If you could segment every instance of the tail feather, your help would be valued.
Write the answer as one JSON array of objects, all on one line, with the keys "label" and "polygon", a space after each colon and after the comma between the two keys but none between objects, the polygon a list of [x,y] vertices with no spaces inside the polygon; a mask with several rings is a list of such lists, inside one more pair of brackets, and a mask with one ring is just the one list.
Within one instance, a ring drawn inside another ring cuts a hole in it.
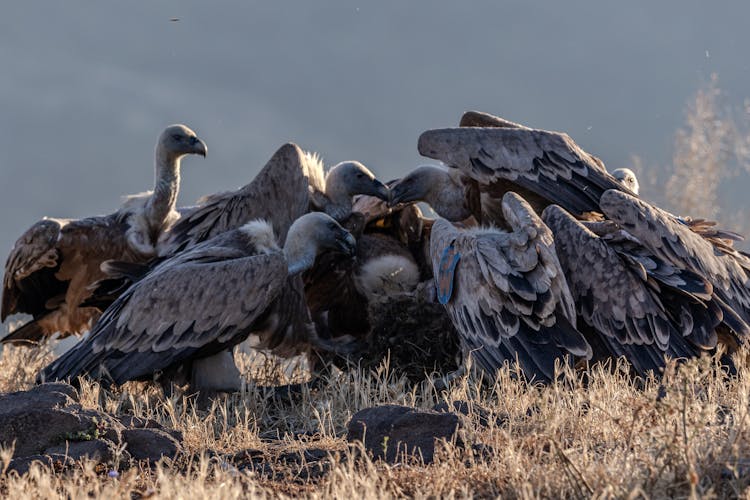
[{"label": "tail feather", "polygon": [[0,344],[7,344],[33,346],[38,345],[46,339],[47,335],[37,320],[32,320],[11,332],[0,340]]}]

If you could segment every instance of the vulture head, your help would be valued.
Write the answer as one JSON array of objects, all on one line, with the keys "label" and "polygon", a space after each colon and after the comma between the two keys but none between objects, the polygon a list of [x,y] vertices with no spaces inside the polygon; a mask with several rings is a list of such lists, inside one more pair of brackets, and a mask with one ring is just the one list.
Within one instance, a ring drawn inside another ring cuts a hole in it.
[{"label": "vulture head", "polygon": [[338,202],[351,199],[354,195],[361,194],[373,196],[385,201],[389,200],[390,191],[386,185],[381,182],[361,163],[357,161],[346,161],[337,164],[330,169],[326,176],[326,193],[334,202]]},{"label": "vulture head", "polygon": [[611,175],[622,184],[633,192],[637,195],[639,194],[639,184],[637,178],[635,174],[631,169],[627,168],[620,168],[611,172]]},{"label": "vulture head", "polygon": [[158,156],[162,156],[168,159],[175,160],[183,156],[191,154],[196,154],[205,157],[207,153],[207,147],[205,143],[196,136],[195,132],[186,126],[181,124],[175,124],[167,127],[160,135],[157,144],[157,150]]},{"label": "vulture head", "polygon": [[432,199],[440,190],[442,186],[451,184],[451,180],[447,171],[436,166],[425,165],[417,168],[404,177],[397,181],[392,187],[391,193],[392,195],[391,204],[396,205],[400,203],[406,203],[422,201],[431,204]]},{"label": "vulture head", "polygon": [[457,171],[453,171],[437,166],[425,165],[417,168],[391,186],[391,206],[403,203],[424,202],[428,204],[442,217],[454,222],[461,221],[472,215],[467,206],[465,187],[456,176],[461,174]]},{"label": "vulture head", "polygon": [[356,251],[356,239],[335,220],[327,214],[320,212],[310,212],[297,219],[290,227],[284,247],[284,252],[288,263],[289,274],[296,274],[311,268],[318,254],[324,250],[331,250],[341,252],[352,257]]}]

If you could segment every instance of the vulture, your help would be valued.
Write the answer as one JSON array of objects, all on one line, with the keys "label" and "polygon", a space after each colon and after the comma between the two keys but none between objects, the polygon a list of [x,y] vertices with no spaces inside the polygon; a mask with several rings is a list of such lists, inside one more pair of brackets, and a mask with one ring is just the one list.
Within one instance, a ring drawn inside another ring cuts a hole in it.
[{"label": "vulture", "polygon": [[357,239],[355,259],[343,260],[338,256],[327,252],[320,255],[311,269],[304,274],[305,292],[309,308],[321,335],[327,338],[349,339],[363,343],[371,330],[369,314],[370,305],[375,301],[384,300],[393,295],[413,292],[422,278],[418,264],[408,244],[421,237],[422,225],[421,211],[415,206],[406,206],[403,210],[391,211],[382,200],[368,196],[359,196],[354,201],[352,217],[346,222],[356,222],[350,229]]},{"label": "vulture", "polygon": [[639,183],[635,174],[631,169],[627,168],[620,168],[612,171],[611,174],[613,177],[626,187],[633,193],[637,195],[639,194]]},{"label": "vulture", "polygon": [[146,262],[157,254],[157,242],[179,216],[175,206],[179,187],[182,156],[194,154],[206,156],[208,146],[183,124],[168,126],[159,136],[155,152],[155,183],[153,191],[128,197],[120,209],[113,214],[76,220],[45,218],[35,224],[18,239],[7,260],[4,274],[1,319],[17,313],[28,313],[34,318],[6,336],[1,342],[35,343],[57,332],[63,337],[86,331],[100,312],[97,308],[80,306],[90,293],[87,287],[104,277],[99,265],[110,259],[128,262]]},{"label": "vulture", "polygon": [[[289,143],[280,147],[252,181],[238,190],[210,195],[198,201],[198,205],[184,211],[181,218],[161,240],[159,246],[160,260],[176,255],[227,231],[233,230],[254,219],[264,219],[270,224],[282,245],[286,239],[288,230],[294,221],[311,210],[321,210],[340,220],[346,220],[351,214],[352,198],[355,193],[371,194],[385,200],[389,199],[389,191],[363,164],[353,161],[342,162],[332,167],[326,175],[318,155],[305,153],[295,144]],[[255,347],[271,351],[280,356],[287,357],[309,351],[310,346],[317,351],[339,351],[341,344],[314,336],[313,342],[301,341],[295,332],[304,330],[310,320],[305,298],[301,274],[295,273],[288,280],[286,300],[295,302],[295,328],[281,328],[266,332]],[[113,280],[101,284],[95,303],[98,307],[106,307],[130,284],[132,276],[121,272],[119,265],[109,265]],[[224,352],[213,357],[205,358],[199,363],[206,369],[197,370],[203,374],[234,366],[229,352]],[[340,254],[334,253],[331,259],[342,260]],[[240,379],[232,373],[231,378],[236,381]],[[135,275],[146,272],[142,268]]]},{"label": "vulture", "polygon": [[[638,184],[633,172],[624,168],[609,175],[601,160],[581,150],[567,135],[527,128],[490,115],[466,113],[461,125],[480,125],[485,128],[463,128],[426,131],[419,139],[420,153],[442,161],[449,167],[425,166],[416,169],[392,186],[392,203],[426,201],[444,218],[457,222],[472,215],[476,220],[508,229],[509,223],[497,203],[509,189],[522,195],[550,227],[564,273],[576,302],[581,331],[588,334],[595,352],[627,356],[640,374],[663,367],[665,354],[671,357],[691,357],[716,346],[717,336],[732,349],[750,333],[750,291],[746,288],[749,259],[731,246],[740,236],[714,228],[713,222],[677,217],[637,198]],[[629,286],[614,286],[625,281]]]},{"label": "vulture", "polygon": [[531,380],[545,382],[555,378],[555,362],[570,363],[577,359],[589,359],[593,351],[584,337],[576,328],[575,304],[557,257],[552,234],[522,197],[508,191],[501,199],[503,214],[510,227],[510,231],[487,227],[461,228],[442,218],[437,219],[431,229],[430,250],[438,300],[444,304],[458,332],[464,350],[481,369],[493,377],[502,366],[517,361],[524,375]]},{"label": "vulture", "polygon": [[658,374],[665,365],[665,356],[675,359],[693,358],[717,346],[716,330],[723,318],[723,313],[718,303],[712,299],[712,286],[698,274],[672,265],[647,250],[632,236],[611,221],[599,222],[579,221],[557,205],[551,205],[543,211],[542,218],[554,237],[555,249],[575,303],[579,328],[592,346],[597,361],[611,357],[626,356],[637,375],[646,376],[649,371]]},{"label": "vulture", "polygon": [[[316,256],[322,249],[334,249],[352,255],[355,239],[333,219],[326,214],[315,212],[301,216],[290,227],[283,248],[279,246],[271,225],[263,220],[250,221],[239,228],[225,232],[161,262],[127,289],[103,314],[93,327],[89,336],[44,369],[38,378],[45,381],[71,379],[84,375],[110,383],[121,384],[130,380],[149,379],[156,373],[170,370],[177,366],[212,357],[230,349],[254,333],[264,337],[267,333],[294,328],[299,312],[294,310],[300,303],[294,299],[295,290],[289,286],[289,279],[312,266]],[[314,334],[314,329],[308,327],[294,335]]]},{"label": "vulture", "polygon": [[258,218],[267,220],[272,226],[282,243],[292,222],[310,210],[322,211],[341,222],[351,214],[352,198],[355,194],[367,194],[387,200],[390,192],[364,165],[353,160],[337,164],[324,174],[322,163],[317,155],[304,153],[296,144],[288,143],[277,150],[253,181],[238,190],[209,195],[200,200],[197,206],[185,212],[178,223],[164,237],[159,250],[161,256],[170,256],[221,233],[239,227],[245,223]]}]

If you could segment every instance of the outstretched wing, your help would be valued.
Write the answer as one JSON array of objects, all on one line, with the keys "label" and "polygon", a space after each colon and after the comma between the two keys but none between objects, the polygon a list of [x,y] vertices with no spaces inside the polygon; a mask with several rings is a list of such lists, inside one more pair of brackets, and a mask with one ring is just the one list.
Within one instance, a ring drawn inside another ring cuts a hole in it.
[{"label": "outstretched wing", "polygon": [[3,321],[10,315],[17,313],[39,314],[45,312],[45,303],[49,298],[50,293],[59,294],[64,293],[64,285],[54,278],[54,274],[59,268],[60,253],[57,244],[61,228],[69,221],[50,219],[43,219],[32,226],[17,240],[6,261],[3,283],[2,316]]},{"label": "outstretched wing", "polygon": [[310,191],[311,181],[316,180],[323,174],[314,170],[320,168],[316,161],[307,155],[296,144],[288,143],[279,148],[251,183],[236,191],[214,194],[199,201],[199,205],[183,214],[180,219],[162,238],[159,244],[159,255],[170,256],[229,230],[237,228],[253,219],[264,219],[272,224],[274,231],[283,246],[288,229],[295,220],[306,213],[310,205]]},{"label": "outstretched wing", "polygon": [[212,246],[207,242],[157,266],[154,271],[130,288],[105,312],[92,330],[91,335],[45,369],[43,375],[46,380],[72,378],[86,373],[98,378],[107,375],[117,384],[146,376],[179,362],[216,353],[241,341],[251,332],[253,325],[278,295],[286,279],[286,263],[281,253],[249,255],[244,251],[227,246]]},{"label": "outstretched wing", "polygon": [[[129,245],[126,234],[128,227],[127,213],[118,212],[109,216],[93,217],[78,220],[44,219],[32,226],[16,243],[7,260],[4,279],[2,319],[14,313],[26,313],[43,322],[41,330],[48,335],[59,331],[63,333],[77,333],[86,329],[91,318],[91,311],[78,310],[79,306],[91,294],[87,286],[104,277],[99,264],[110,259],[133,261],[145,260],[149,257],[139,254]],[[6,339],[14,341],[25,340],[12,334]]]},{"label": "outstretched wing", "polygon": [[[700,354],[702,348],[714,348],[716,341],[714,331],[720,320],[716,308],[697,300],[695,292],[691,295],[672,292],[665,281],[657,282],[658,267],[645,268],[641,264],[618,253],[613,245],[601,238],[558,206],[553,205],[545,209],[542,218],[554,235],[556,251],[580,316],[597,339],[589,339],[594,347],[602,343],[608,351],[605,355],[626,356],[641,375],[650,370],[657,371],[664,366],[664,355],[674,358],[694,357]],[[669,277],[670,283],[687,285],[688,279],[677,269]],[[705,337],[711,345],[697,345],[693,340],[703,341]]]},{"label": "outstretched wing", "polygon": [[461,117],[459,125],[461,127],[486,127],[509,128],[514,128],[530,130],[528,127],[505,119],[485,112],[475,111],[467,111]]},{"label": "outstretched wing", "polygon": [[478,182],[484,191],[490,190],[496,198],[501,198],[506,191],[516,191],[522,194],[539,213],[548,204],[556,203],[577,216],[587,212],[599,211],[599,200],[603,192],[608,189],[628,190],[607,172],[600,160],[584,151],[566,134],[541,130],[516,127],[490,127],[484,128],[462,127],[426,131],[420,136],[418,146],[420,154],[443,162],[447,165],[458,169]]},{"label": "outstretched wing", "polygon": [[549,231],[541,225],[526,232],[504,233],[493,230],[478,230],[460,231],[445,219],[438,219],[432,227],[431,246],[434,273],[443,288],[447,290],[445,273],[441,266],[446,249],[453,247],[450,253],[452,266],[455,253],[459,255],[454,271],[452,292],[446,307],[466,347],[482,369],[492,375],[504,364],[517,361],[527,377],[543,381],[551,380],[554,376],[555,362],[567,355],[590,357],[591,349],[581,334],[576,330],[573,301],[557,260]]},{"label": "outstretched wing", "polygon": [[640,199],[619,191],[610,190],[604,193],[601,199],[601,207],[604,214],[634,236],[657,257],[681,269],[687,269],[705,278],[712,286],[716,298],[725,303],[731,310],[724,313],[733,313],[739,316],[745,324],[738,327],[745,332],[750,321],[750,258],[728,246],[718,246],[694,231],[687,225],[672,215]]}]

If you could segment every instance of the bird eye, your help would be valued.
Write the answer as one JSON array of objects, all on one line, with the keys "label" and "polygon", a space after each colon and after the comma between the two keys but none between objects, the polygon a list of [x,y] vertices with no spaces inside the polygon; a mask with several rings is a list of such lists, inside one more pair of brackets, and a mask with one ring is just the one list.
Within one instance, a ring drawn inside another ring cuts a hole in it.
[{"label": "bird eye", "polygon": [[182,138],[183,137],[178,134],[173,134],[172,137],[175,141],[181,141]]},{"label": "bird eye", "polygon": [[360,178],[364,178],[364,174],[362,173],[358,173],[357,176],[357,178],[362,179]]}]

